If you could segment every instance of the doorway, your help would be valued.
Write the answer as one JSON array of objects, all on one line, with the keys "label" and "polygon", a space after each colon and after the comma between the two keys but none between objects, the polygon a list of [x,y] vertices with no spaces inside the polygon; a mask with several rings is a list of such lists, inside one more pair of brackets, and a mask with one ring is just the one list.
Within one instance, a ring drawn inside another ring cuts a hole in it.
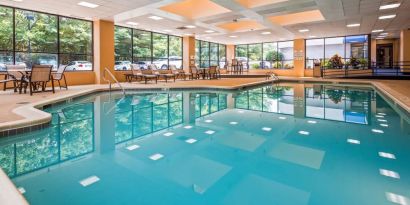
[{"label": "doorway", "polygon": [[378,44],[376,47],[376,63],[377,67],[388,68],[392,68],[393,64],[393,44],[391,43],[387,44]]}]

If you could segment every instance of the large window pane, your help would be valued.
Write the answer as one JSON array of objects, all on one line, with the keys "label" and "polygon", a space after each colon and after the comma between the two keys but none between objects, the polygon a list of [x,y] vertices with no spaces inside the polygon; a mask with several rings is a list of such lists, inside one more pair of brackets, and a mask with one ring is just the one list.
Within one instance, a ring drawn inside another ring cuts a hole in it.
[{"label": "large window pane", "polygon": [[200,66],[201,68],[205,68],[209,67],[210,60],[209,51],[210,47],[209,46],[209,42],[201,41],[200,46],[201,46],[200,59],[201,63],[200,61]]},{"label": "large window pane", "polygon": [[278,55],[279,53],[277,51],[277,43],[264,43],[263,46],[263,57],[264,63],[263,68],[270,68],[270,69],[274,68],[278,68],[278,63],[277,65],[278,59]]},{"label": "large window pane", "polygon": [[219,56],[218,51],[219,51],[218,44],[214,43],[210,43],[210,62],[211,60],[210,65],[213,66],[217,66],[219,64],[218,60]]},{"label": "large window pane", "polygon": [[[14,54],[16,59],[16,64],[24,64],[28,67],[31,68],[32,65],[53,65],[53,68],[57,68],[57,62],[58,54],[40,53],[18,52]],[[90,71],[92,68],[90,63],[90,65]]]},{"label": "large window pane", "polygon": [[350,58],[355,58],[358,62],[353,64],[355,65],[350,65],[355,68],[360,67],[364,68],[368,66],[368,40],[367,35],[361,35],[359,36],[347,36],[345,40],[346,46],[346,61],[351,60],[353,60]]},{"label": "large window pane", "polygon": [[[118,61],[132,61],[132,29],[128,28],[120,27],[116,26],[118,27],[115,27],[115,60]],[[117,64],[123,63],[121,62],[117,62],[116,65],[116,69],[119,68],[119,64],[117,67]]]},{"label": "large window pane", "polygon": [[163,34],[153,33],[153,58],[168,58],[168,36]]},{"label": "large window pane", "polygon": [[[7,50],[13,50],[13,10],[10,8],[4,7],[0,7],[0,50],[4,51]],[[2,59],[1,60],[0,58],[0,64]]]},{"label": "large window pane", "polygon": [[152,54],[151,53],[151,33],[147,31],[135,30],[133,32],[133,44],[134,46],[133,51],[134,55],[134,59],[139,58],[143,58],[148,59],[146,58],[151,58]]},{"label": "large window pane", "polygon": [[314,69],[313,68],[315,64],[320,64],[324,57],[324,39],[308,39],[310,40],[306,40],[306,68],[310,69]]},{"label": "large window pane", "polygon": [[226,47],[225,45],[219,44],[219,66],[220,68],[224,68],[224,67],[226,63]]},{"label": "large window pane", "polygon": [[235,50],[236,56],[235,54],[237,60],[247,63],[247,55],[248,57],[247,45],[237,45]]},{"label": "large window pane", "polygon": [[169,64],[171,65],[175,65],[177,69],[182,69],[182,58],[183,60],[182,53],[183,55],[182,46],[182,39],[181,37],[173,36],[169,36]]},{"label": "large window pane", "polygon": [[248,48],[249,64],[250,68],[252,69],[256,69],[261,67],[262,61],[262,44],[250,44]]},{"label": "large window pane", "polygon": [[331,58],[332,56],[337,55],[343,58],[345,58],[345,52],[344,37],[337,37],[335,38],[325,38],[325,59],[327,60]]},{"label": "large window pane", "polygon": [[82,20],[60,17],[60,24],[59,28],[60,40],[60,50],[59,63],[65,65],[69,65],[66,70],[70,71],[77,70],[92,70],[92,56],[93,52],[92,43],[92,22]]},{"label": "large window pane", "polygon": [[289,69],[293,68],[293,58],[294,54],[293,47],[293,41],[288,41],[284,42],[278,42],[278,65],[279,68]]}]

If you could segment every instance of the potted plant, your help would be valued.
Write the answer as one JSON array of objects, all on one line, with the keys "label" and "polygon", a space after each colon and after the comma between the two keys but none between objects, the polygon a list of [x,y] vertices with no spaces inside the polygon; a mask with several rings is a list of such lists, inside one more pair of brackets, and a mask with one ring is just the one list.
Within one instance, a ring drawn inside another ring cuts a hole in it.
[{"label": "potted plant", "polygon": [[353,57],[351,57],[349,63],[349,65],[353,67],[355,69],[359,68],[360,62],[357,58]]},{"label": "potted plant", "polygon": [[329,63],[331,68],[342,68],[343,66],[342,58],[337,54],[336,54],[329,59]]}]

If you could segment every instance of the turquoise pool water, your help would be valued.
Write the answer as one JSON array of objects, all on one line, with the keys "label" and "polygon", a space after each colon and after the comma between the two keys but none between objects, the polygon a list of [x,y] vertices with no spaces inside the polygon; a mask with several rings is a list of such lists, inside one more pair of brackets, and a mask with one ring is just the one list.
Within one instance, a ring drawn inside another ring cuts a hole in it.
[{"label": "turquoise pool water", "polygon": [[397,112],[376,92],[368,88],[346,87],[331,85],[279,84],[234,91],[188,91],[150,92],[129,94],[125,98],[116,94],[100,93],[45,108],[53,117],[51,128],[19,136],[0,139],[0,165],[32,205],[111,205],[115,204],[190,205],[198,204],[209,205],[256,205],[274,204],[283,205],[410,204],[410,127],[407,115]]}]

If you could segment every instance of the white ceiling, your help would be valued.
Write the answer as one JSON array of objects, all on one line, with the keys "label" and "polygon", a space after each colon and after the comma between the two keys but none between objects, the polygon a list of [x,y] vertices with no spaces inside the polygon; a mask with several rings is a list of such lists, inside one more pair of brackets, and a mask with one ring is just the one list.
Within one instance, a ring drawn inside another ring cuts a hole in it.
[{"label": "white ceiling", "polygon": [[[116,24],[131,27],[125,23],[130,21],[140,23],[136,28],[177,35],[193,34],[199,39],[228,44],[257,43],[257,42],[290,40],[295,38],[324,37],[361,34],[367,34],[376,29],[383,29],[393,38],[398,37],[401,29],[410,28],[410,0],[292,0],[250,9],[243,7],[234,0],[211,0],[233,12],[193,20],[160,10],[159,7],[182,0],[84,0],[100,6],[94,9],[78,6],[77,3],[83,0],[24,0],[20,2],[9,0],[0,0],[0,4],[15,7],[80,18],[113,20]],[[267,17],[310,10],[319,9],[322,13],[326,20],[324,21],[286,26],[279,26],[269,21]],[[231,22],[235,19],[242,20],[249,19],[254,20],[266,27],[266,29],[241,32],[230,32],[216,26],[222,23]],[[384,11],[379,11],[379,6],[390,2],[401,2],[401,6],[397,9],[392,9]],[[388,20],[379,20],[377,17],[384,14],[397,14],[396,18]],[[197,29],[177,30],[176,28],[185,25],[196,25]],[[157,21],[147,18],[152,15],[161,16],[163,20]],[[360,27],[349,28],[345,26],[351,23],[361,23]],[[304,33],[299,33],[299,29],[308,29],[311,31]],[[271,31],[271,35],[261,35],[262,31]],[[215,33],[206,33],[205,30],[215,30]],[[163,30],[172,30],[167,33]],[[228,36],[238,36],[233,38]]]}]

